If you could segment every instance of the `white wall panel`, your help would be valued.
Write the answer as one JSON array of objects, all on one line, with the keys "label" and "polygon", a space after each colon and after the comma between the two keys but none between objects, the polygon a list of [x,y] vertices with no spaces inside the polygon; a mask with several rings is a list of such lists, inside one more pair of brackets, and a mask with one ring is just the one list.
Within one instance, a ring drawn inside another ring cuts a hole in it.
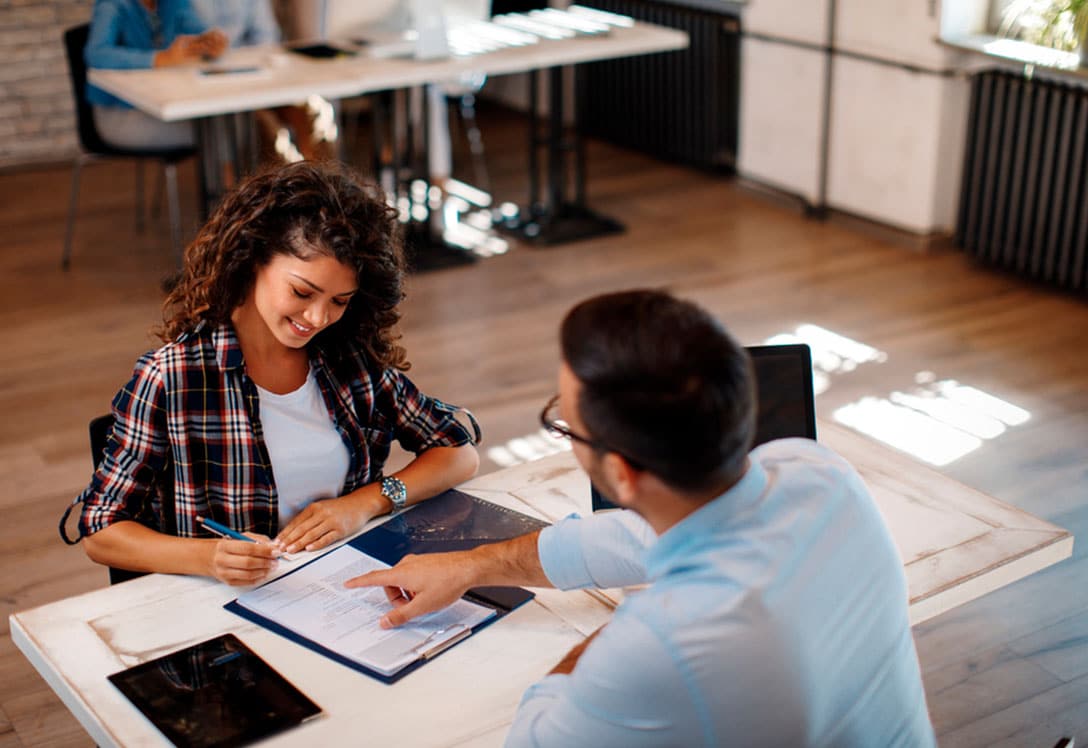
[{"label": "white wall panel", "polygon": [[749,0],[743,8],[742,15],[743,27],[745,31],[773,37],[824,45],[827,41],[828,0]]},{"label": "white wall panel", "polygon": [[968,94],[963,80],[927,73],[910,72],[899,68],[837,56],[834,65],[828,187],[829,206],[919,233],[950,232],[954,229],[963,156],[963,142]]},{"label": "white wall panel", "polygon": [[812,203],[818,197],[820,136],[824,96],[824,56],[820,53],[791,45],[744,37],[742,41],[741,85],[738,157],[738,171],[742,175],[801,196]]},{"label": "white wall panel", "polygon": [[940,22],[940,10],[937,6],[937,0],[837,0],[835,48],[893,61],[934,69],[946,69],[959,55],[937,44]]}]

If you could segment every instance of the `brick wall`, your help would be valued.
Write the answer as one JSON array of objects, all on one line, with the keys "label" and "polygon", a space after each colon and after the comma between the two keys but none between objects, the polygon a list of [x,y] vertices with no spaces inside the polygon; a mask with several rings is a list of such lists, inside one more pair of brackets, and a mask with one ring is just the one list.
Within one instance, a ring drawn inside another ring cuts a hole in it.
[{"label": "brick wall", "polygon": [[71,156],[77,147],[72,97],[62,39],[64,29],[90,20],[92,0],[0,0],[0,168],[21,165],[62,160]]}]

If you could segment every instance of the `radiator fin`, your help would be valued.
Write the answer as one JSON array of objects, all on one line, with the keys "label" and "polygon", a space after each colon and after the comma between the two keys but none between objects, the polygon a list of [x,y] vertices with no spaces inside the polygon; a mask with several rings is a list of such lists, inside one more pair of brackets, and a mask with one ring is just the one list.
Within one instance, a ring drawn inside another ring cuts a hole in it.
[{"label": "radiator fin", "polygon": [[689,49],[586,64],[580,67],[578,99],[582,133],[648,153],[661,158],[703,168],[733,172],[736,158],[739,97],[739,24],[738,17],[649,0],[580,0],[581,4],[687,32],[690,40]]}]

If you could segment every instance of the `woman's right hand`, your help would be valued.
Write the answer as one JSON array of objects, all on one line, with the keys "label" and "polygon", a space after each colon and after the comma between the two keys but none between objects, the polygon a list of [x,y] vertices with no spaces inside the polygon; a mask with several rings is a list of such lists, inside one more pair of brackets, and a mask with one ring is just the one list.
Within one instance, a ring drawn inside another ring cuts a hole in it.
[{"label": "woman's right hand", "polygon": [[266,578],[274,570],[278,553],[267,537],[251,534],[247,534],[259,542],[249,542],[225,538],[216,541],[211,561],[210,575],[222,582],[234,586],[243,586],[255,584]]},{"label": "woman's right hand", "polygon": [[153,64],[155,68],[173,66],[200,61],[205,53],[204,49],[206,45],[199,36],[191,35],[178,35],[167,48],[156,53]]}]

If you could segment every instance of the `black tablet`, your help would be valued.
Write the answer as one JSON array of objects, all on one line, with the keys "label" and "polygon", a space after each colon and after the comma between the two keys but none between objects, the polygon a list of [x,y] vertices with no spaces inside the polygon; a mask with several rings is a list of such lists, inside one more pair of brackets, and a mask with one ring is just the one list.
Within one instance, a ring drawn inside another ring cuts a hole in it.
[{"label": "black tablet", "polygon": [[109,680],[177,747],[210,747],[243,746],[293,727],[319,714],[322,709],[318,706],[232,634],[225,634],[109,676]]}]

